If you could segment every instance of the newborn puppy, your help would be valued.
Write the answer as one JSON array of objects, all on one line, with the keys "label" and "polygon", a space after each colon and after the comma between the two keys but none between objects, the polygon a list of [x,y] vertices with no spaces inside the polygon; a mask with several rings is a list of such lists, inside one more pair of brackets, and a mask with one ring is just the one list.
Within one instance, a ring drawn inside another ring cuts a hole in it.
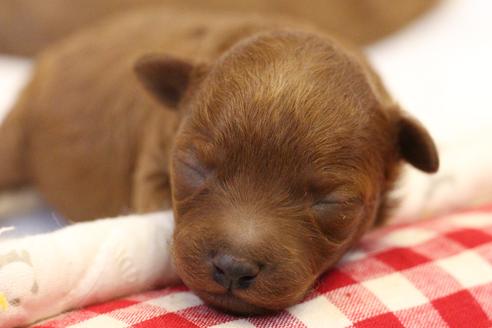
[{"label": "newborn puppy", "polygon": [[[176,222],[173,249],[176,268],[182,280],[208,304],[227,311],[243,314],[280,310],[301,300],[321,273],[330,268],[369,229],[385,219],[388,205],[387,193],[393,187],[401,163],[405,161],[426,172],[436,172],[439,159],[432,138],[418,122],[400,110],[387,94],[378,78],[358,52],[305,25],[270,17],[195,14],[158,10],[146,10],[94,27],[53,47],[39,58],[34,78],[0,129],[0,191],[33,183],[48,201],[71,220],[83,220],[132,212],[147,212],[173,206]],[[150,96],[140,88],[133,70]]]}]

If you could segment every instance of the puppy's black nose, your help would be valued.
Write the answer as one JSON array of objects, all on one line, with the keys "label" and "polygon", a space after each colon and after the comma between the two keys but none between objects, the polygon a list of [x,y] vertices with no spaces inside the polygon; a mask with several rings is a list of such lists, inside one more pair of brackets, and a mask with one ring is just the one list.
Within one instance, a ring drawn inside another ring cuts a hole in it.
[{"label": "puppy's black nose", "polygon": [[217,255],[212,259],[213,269],[213,279],[222,286],[228,289],[245,289],[251,286],[251,285],[255,280],[260,270],[260,266],[249,260],[234,257],[230,255]]}]

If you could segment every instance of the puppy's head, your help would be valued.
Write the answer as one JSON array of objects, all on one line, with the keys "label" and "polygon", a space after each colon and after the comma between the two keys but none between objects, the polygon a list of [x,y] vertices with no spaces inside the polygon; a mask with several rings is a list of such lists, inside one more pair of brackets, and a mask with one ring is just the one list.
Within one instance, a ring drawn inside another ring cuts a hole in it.
[{"label": "puppy's head", "polygon": [[171,175],[176,227],[174,238],[174,258],[179,275],[185,283],[209,304],[228,311],[246,314],[282,309],[301,300],[321,273],[331,267],[383,214],[387,194],[397,175],[399,163],[404,160],[424,171],[433,172],[437,170],[438,158],[432,139],[423,127],[392,104],[374,73],[358,56],[344,49],[331,40],[312,34],[288,31],[278,31],[250,38],[236,45],[212,65],[195,67],[189,63],[169,58],[148,57],[139,62],[137,69],[148,88],[169,106],[177,108],[184,114],[172,156]]}]

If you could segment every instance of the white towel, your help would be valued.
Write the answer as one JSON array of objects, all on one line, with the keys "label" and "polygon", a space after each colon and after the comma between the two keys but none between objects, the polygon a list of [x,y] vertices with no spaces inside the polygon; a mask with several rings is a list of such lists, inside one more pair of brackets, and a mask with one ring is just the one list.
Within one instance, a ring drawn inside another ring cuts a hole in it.
[{"label": "white towel", "polygon": [[107,219],[73,225],[51,233],[0,242],[0,328],[19,326],[28,324],[40,319],[55,315],[67,310],[109,300],[118,297],[178,282],[171,259],[170,245],[174,224],[171,212],[162,212],[153,214]]}]

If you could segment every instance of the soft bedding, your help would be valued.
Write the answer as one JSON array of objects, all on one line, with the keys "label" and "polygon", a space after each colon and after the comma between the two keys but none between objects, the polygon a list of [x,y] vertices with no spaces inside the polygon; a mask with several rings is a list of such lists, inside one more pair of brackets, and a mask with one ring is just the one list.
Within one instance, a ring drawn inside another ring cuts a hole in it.
[{"label": "soft bedding", "polygon": [[335,269],[324,275],[315,289],[303,302],[275,315],[260,317],[240,318],[217,312],[202,304],[201,300],[183,286],[168,288],[128,297],[103,304],[91,306],[33,326],[41,328],[78,327],[137,327],[141,328],[166,327],[342,327],[478,327],[492,327],[492,205],[478,209],[470,210],[416,223],[391,226],[376,231],[366,236],[358,247],[346,256]]},{"label": "soft bedding", "polygon": [[[37,327],[208,327],[216,325],[224,327],[347,327],[444,327],[492,327],[492,205],[457,214],[455,210],[492,202],[492,101],[489,95],[492,51],[492,21],[489,16],[492,6],[489,0],[447,0],[414,26],[391,38],[368,49],[369,55],[397,98],[402,100],[402,106],[420,118],[438,140],[443,166],[437,175],[428,178],[411,169],[407,170],[397,193],[402,199],[402,205],[394,215],[397,225],[378,230],[367,236],[359,247],[347,255],[337,268],[324,276],[316,290],[302,303],[274,316],[253,318],[239,318],[225,315],[205,307],[197,297],[181,286],[159,290],[89,307],[43,323]],[[10,202],[0,195],[0,239],[48,232],[67,224],[48,209],[19,216],[6,215]],[[14,100],[16,94],[28,76],[30,64],[24,60],[0,57],[0,120]],[[5,318],[5,303],[0,298],[0,327],[10,327]],[[52,273],[58,275],[57,264],[52,263]],[[53,299],[45,299],[48,309]],[[420,219],[434,217],[424,222]]]}]

